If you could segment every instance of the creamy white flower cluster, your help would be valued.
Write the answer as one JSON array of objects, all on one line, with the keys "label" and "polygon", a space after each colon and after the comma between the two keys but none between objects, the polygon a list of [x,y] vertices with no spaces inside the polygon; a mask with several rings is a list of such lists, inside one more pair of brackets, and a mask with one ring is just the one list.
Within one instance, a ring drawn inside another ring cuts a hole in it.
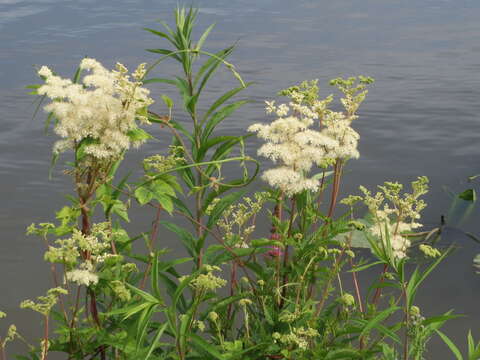
[{"label": "creamy white flower cluster", "polygon": [[370,233],[385,242],[388,235],[394,256],[398,258],[405,258],[407,250],[411,244],[410,240],[401,234],[410,233],[423,225],[413,221],[409,222],[399,221],[392,221],[391,216],[395,214],[395,209],[388,208],[388,206],[385,206],[384,210],[378,210],[376,213],[376,221],[369,229]]},{"label": "creamy white flower cluster", "polygon": [[90,140],[84,149],[84,153],[99,159],[106,159],[120,155],[123,151],[129,149],[131,145],[136,146],[140,145],[144,140],[132,140],[129,136],[130,131],[137,129],[136,119],[147,124],[146,109],[153,101],[149,96],[149,90],[142,87],[142,79],[145,74],[145,64],[141,64],[132,75],[131,80],[127,68],[118,62],[115,70],[109,71],[96,60],[89,58],[84,58],[80,64],[80,70],[89,72],[77,84],[68,79],[64,79],[56,75],[46,66],[42,66],[38,73],[46,83],[37,89],[38,94],[47,96],[53,101],[44,107],[45,111],[53,114],[57,121],[53,131],[63,139],[56,142],[54,146],[54,152],[60,153],[68,149],[73,149],[85,139]]},{"label": "creamy white flower cluster", "polygon": [[351,127],[351,123],[357,116],[351,113],[336,112],[328,109],[329,103],[334,99],[330,96],[322,100],[315,99],[306,101],[304,93],[300,91],[289,91],[288,95],[291,99],[290,103],[276,106],[274,101],[266,103],[266,114],[274,114],[278,118],[269,124],[253,124],[247,129],[252,132],[256,132],[258,137],[267,142],[258,149],[258,154],[270,159],[280,165],[264,172],[262,178],[272,187],[280,189],[290,196],[305,190],[316,191],[320,184],[319,178],[308,177],[308,173],[314,165],[324,168],[338,160],[344,160],[360,157],[357,149],[359,134]]},{"label": "creamy white flower cluster", "polygon": [[[83,285],[88,286],[97,284],[99,279],[96,268],[101,264],[105,263],[107,259],[115,261],[120,259],[120,255],[115,255],[110,252],[112,237],[116,234],[110,228],[109,223],[99,223],[93,225],[92,230],[90,235],[84,235],[79,229],[74,229],[72,236],[66,239],[60,239],[55,241],[56,246],[49,246],[44,257],[47,262],[64,264],[66,268],[65,280],[77,283],[79,285]],[[84,256],[88,253],[88,257]]]},{"label": "creamy white flower cluster", "polygon": [[374,223],[368,229],[370,233],[386,244],[387,239],[389,239],[394,256],[400,259],[406,257],[406,253],[411,244],[409,239],[405,235],[422,226],[417,220],[421,217],[420,213],[427,205],[420,197],[428,192],[428,178],[423,176],[412,182],[412,192],[401,194],[404,186],[396,182],[385,182],[383,186],[379,186],[380,191],[374,195],[362,185],[360,188],[364,195],[362,199],[369,209],[371,215]]},{"label": "creamy white flower cluster", "polygon": [[84,263],[80,264],[79,268],[73,270],[65,273],[65,277],[67,281],[75,282],[79,285],[83,285],[88,286],[97,284],[99,279],[97,274],[94,271],[94,266],[91,261],[85,261]]},{"label": "creamy white flower cluster", "polygon": [[[213,274],[215,272],[220,272],[221,268],[217,266],[205,265],[204,264],[203,269],[204,273],[198,275],[190,282],[190,286],[195,289],[202,291],[213,291],[226,285],[227,281]],[[181,276],[179,279],[180,283],[189,276]]]}]

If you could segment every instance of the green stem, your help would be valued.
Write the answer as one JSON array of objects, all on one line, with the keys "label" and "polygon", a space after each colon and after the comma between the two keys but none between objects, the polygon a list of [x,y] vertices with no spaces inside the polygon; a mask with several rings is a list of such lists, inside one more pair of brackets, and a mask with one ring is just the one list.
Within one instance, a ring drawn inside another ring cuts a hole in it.
[{"label": "green stem", "polygon": [[290,214],[289,225],[287,233],[287,239],[283,239],[285,251],[284,249],[283,269],[284,273],[282,284],[283,286],[281,303],[281,307],[283,307],[284,298],[286,297],[287,286],[286,285],[288,281],[288,274],[286,270],[287,268],[289,257],[289,247],[286,240],[290,239],[292,235],[292,230],[294,218],[296,207],[296,199],[294,195],[291,200],[291,205]]},{"label": "green stem", "polygon": [[407,289],[404,282],[402,285],[403,293],[405,300],[404,313],[405,311],[405,334],[404,347],[403,352],[404,350],[404,357],[403,355],[404,360],[408,360],[409,346],[409,338],[408,334],[409,320],[409,312],[408,303],[407,299],[408,299]]},{"label": "green stem", "polygon": [[[162,211],[162,207],[159,205],[157,208],[156,216],[154,222],[153,220],[152,229],[150,235],[149,243],[148,245],[150,253],[154,253],[154,243],[157,236],[159,226],[160,216]],[[150,272],[152,265],[153,258],[150,258],[141,283],[140,288],[140,289],[144,289],[147,279],[148,275]]]}]

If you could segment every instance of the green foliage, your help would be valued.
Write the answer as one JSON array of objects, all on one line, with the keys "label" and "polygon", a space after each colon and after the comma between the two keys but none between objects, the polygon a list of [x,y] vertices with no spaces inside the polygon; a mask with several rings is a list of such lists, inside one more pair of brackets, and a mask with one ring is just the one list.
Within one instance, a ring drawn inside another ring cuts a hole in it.
[{"label": "green foliage", "polygon": [[[425,204],[421,198],[428,190],[428,179],[421,177],[412,183],[412,192],[402,193],[403,185],[393,182],[384,183],[375,195],[362,186],[363,195],[350,196],[340,202],[350,208],[342,216],[334,216],[343,168],[350,158],[338,152],[335,158],[311,160],[318,173],[310,178],[317,186],[289,193],[280,188],[271,188],[248,197],[246,186],[254,180],[259,170],[259,163],[245,154],[246,134],[218,135],[218,127],[236,114],[249,101],[233,99],[248,86],[228,60],[234,45],[212,53],[203,50],[214,25],[209,26],[199,37],[195,37],[196,9],[178,8],[175,12],[175,26],[162,23],[164,30],[145,29],[167,44],[148,52],[163,55],[146,70],[141,84],[158,83],[175,86],[191,125],[181,124],[173,116],[174,101],[165,95],[160,95],[168,115],[156,114],[142,107],[136,116],[158,124],[171,135],[171,146],[143,160],[143,176],[132,181],[130,172],[120,178],[118,173],[124,154],[100,161],[85,150],[99,140],[87,136],[74,147],[73,158],[66,171],[74,180],[74,195],[67,196],[71,203],[56,213],[56,223],[31,224],[26,233],[41,237],[46,243],[45,261],[50,262],[55,287],[35,302],[25,301],[22,306],[36,311],[43,317],[44,338],[19,359],[46,359],[49,352],[60,352],[70,359],[180,360],[347,359],[424,360],[430,338],[439,335],[457,359],[463,359],[460,350],[440,329],[446,321],[457,317],[450,312],[438,316],[424,317],[414,298],[431,273],[449,255],[426,244],[429,237],[413,232]],[[327,109],[333,96],[320,100],[318,81],[306,81],[279,92],[292,100],[296,124],[326,121],[324,136],[330,136],[330,142],[321,146],[352,147],[336,137],[335,126],[349,130],[354,141],[356,132],[350,126],[374,79],[361,76],[330,81],[343,95],[344,114]],[[199,105],[202,94],[220,66],[225,66],[240,84],[221,95],[211,103]],[[131,237],[127,231],[131,201],[154,209],[152,227]],[[167,249],[158,248],[157,238],[175,233],[189,257],[172,257]],[[181,74],[169,79],[161,77],[144,78],[166,59],[172,59],[180,65]],[[144,129],[136,128],[126,133],[131,142],[155,141]],[[5,360],[5,344],[22,338],[14,326],[0,342],[1,360]],[[415,257],[413,238],[418,238],[426,258],[413,269],[409,265]],[[360,283],[357,274],[368,269],[378,269],[378,276],[371,285]],[[238,178],[226,179],[222,166],[228,163],[239,164],[242,171]],[[479,359],[480,347],[468,333],[468,360]],[[360,204],[367,205],[369,212],[365,217],[355,217]],[[256,224],[260,221],[269,223],[270,233],[261,233]],[[370,248],[371,256],[360,260],[358,248]],[[270,104],[270,110],[282,113],[286,109]],[[302,141],[297,139],[298,147],[283,151],[302,151]],[[474,194],[463,194],[460,199],[474,201]],[[177,217],[184,218],[191,226],[178,225]],[[345,277],[352,277],[353,289],[345,285]],[[139,239],[143,239],[146,245],[131,246]],[[309,149],[313,149],[317,138],[311,137]],[[76,83],[80,78],[80,68],[72,80]],[[31,86],[35,95],[40,86]]]}]

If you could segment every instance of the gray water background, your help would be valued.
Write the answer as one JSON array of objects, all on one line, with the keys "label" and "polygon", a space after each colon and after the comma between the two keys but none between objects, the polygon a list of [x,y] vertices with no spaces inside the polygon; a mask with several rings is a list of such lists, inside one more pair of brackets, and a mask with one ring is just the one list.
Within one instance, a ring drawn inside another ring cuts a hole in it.
[{"label": "gray water background", "polygon": [[[427,198],[429,205],[424,214],[424,222],[429,228],[438,225],[441,214],[447,214],[451,201],[443,186],[459,192],[472,184],[465,184],[467,176],[479,173],[480,79],[480,2],[473,0],[337,0],[333,1],[243,0],[206,0],[193,2],[201,8],[198,24],[201,30],[214,21],[218,24],[207,43],[206,50],[217,50],[239,40],[237,49],[231,59],[246,80],[257,82],[243,94],[254,101],[223,125],[222,132],[239,135],[252,123],[265,120],[262,101],[272,98],[277,91],[305,79],[319,78],[324,96],[331,93],[326,81],[334,77],[364,74],[376,78],[355,126],[361,134],[360,159],[350,162],[343,186],[343,194],[355,192],[359,183],[371,188],[386,180],[411,181],[419,175],[427,175],[431,181],[431,191]],[[62,166],[57,166],[53,179],[47,179],[51,147],[56,138],[43,132],[43,113],[32,120],[34,110],[33,97],[26,94],[25,85],[37,82],[33,65],[48,65],[64,76],[70,76],[83,56],[95,57],[110,68],[118,60],[133,69],[139,62],[152,62],[157,58],[143,49],[167,46],[164,41],[142,30],[145,26],[159,28],[158,19],[171,22],[176,1],[106,0],[100,1],[74,0],[0,0],[0,200],[0,309],[8,313],[7,319],[1,320],[0,330],[14,322],[27,337],[39,336],[39,318],[27,310],[18,310],[19,301],[43,294],[50,286],[48,268],[42,261],[44,249],[41,240],[25,236],[25,229],[31,222],[52,221],[54,213],[66,203],[64,196],[71,188],[70,180],[61,174]],[[442,241],[457,243],[461,248],[443,263],[419,293],[418,302],[425,314],[432,315],[452,309],[466,317],[450,321],[445,331],[464,348],[468,328],[480,339],[480,280],[473,270],[472,259],[480,247],[451,227]],[[130,154],[124,166],[136,170],[143,157],[165,148],[170,138],[164,131],[152,131],[160,140]],[[236,84],[227,71],[220,71],[218,79],[207,92],[206,102]],[[147,209],[135,213],[131,226],[132,232],[144,230],[151,220],[152,213]],[[452,359],[444,345],[436,341],[427,359]],[[177,73],[180,69],[170,61],[158,68],[157,74],[167,77]],[[174,94],[171,88],[155,86],[152,90],[157,103],[153,108],[161,112],[160,93]],[[461,225],[463,230],[480,233],[476,209],[468,222]],[[173,238],[161,238],[163,246],[180,248]],[[247,148],[253,156],[257,144],[253,139]]]}]

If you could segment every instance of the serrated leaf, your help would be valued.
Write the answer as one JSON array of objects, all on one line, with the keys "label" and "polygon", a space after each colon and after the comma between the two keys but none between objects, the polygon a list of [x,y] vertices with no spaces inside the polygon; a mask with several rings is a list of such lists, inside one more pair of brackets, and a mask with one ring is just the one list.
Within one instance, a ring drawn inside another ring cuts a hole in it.
[{"label": "serrated leaf", "polygon": [[130,222],[129,216],[128,215],[128,211],[126,206],[123,202],[119,200],[115,200],[112,205],[110,209],[110,212],[115,214],[117,215],[125,221]]},{"label": "serrated leaf", "polygon": [[134,194],[137,200],[140,204],[140,205],[144,205],[151,201],[153,199],[154,193],[146,186],[140,186],[135,189]]},{"label": "serrated leaf", "polygon": [[154,196],[156,200],[157,200],[164,210],[165,210],[171,215],[174,209],[173,203],[171,198],[167,195],[160,194]]}]

